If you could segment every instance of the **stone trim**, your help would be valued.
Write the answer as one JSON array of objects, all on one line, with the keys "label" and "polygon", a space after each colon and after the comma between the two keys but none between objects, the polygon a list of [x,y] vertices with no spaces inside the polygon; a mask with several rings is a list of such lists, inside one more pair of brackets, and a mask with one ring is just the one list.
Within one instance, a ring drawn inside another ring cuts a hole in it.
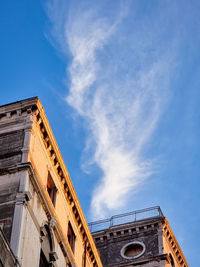
[{"label": "stone trim", "polygon": [[176,260],[180,265],[181,266],[185,267],[189,267],[189,266],[180,247],[177,241],[169,224],[166,218],[165,217],[163,228],[163,234],[167,241]]},{"label": "stone trim", "polygon": [[101,262],[99,258],[97,250],[92,237],[80,205],[73,186],[68,172],[61,155],[58,147],[55,141],[53,134],[51,130],[42,106],[39,99],[37,105],[38,108],[35,113],[36,122],[40,131],[43,142],[49,156],[57,174],[58,180],[64,193],[67,202],[70,207],[79,231],[82,237],[82,241],[86,243],[86,250],[89,258],[94,267],[102,266]]},{"label": "stone trim", "polygon": [[27,208],[32,219],[39,234],[40,232],[40,226],[38,222],[37,218],[34,213],[32,208],[29,203],[26,203]]},{"label": "stone trim", "polygon": [[[120,253],[122,257],[129,260],[131,259],[135,259],[141,257],[144,253],[146,249],[146,247],[144,243],[139,241],[133,241],[131,242],[130,242],[124,245],[121,250]],[[125,253],[127,247],[133,244],[137,244],[135,245],[139,244],[142,248],[142,252],[141,252],[138,254],[134,256],[126,256]]]},{"label": "stone trim", "polygon": [[38,100],[38,97],[34,97],[27,99],[8,104],[2,105],[0,107],[0,121],[13,118],[16,116],[18,116],[30,114],[35,110],[37,109],[37,105],[36,104]]},{"label": "stone trim", "polygon": [[160,218],[147,220],[142,224],[138,224],[138,222],[134,222],[130,224],[130,223],[125,226],[123,223],[123,227],[120,227],[120,225],[117,227],[112,227],[108,229],[102,231],[94,232],[92,234],[95,241],[95,243],[107,242],[107,240],[118,238],[123,236],[127,236],[137,234],[148,231],[149,231],[160,228],[159,227],[159,223],[163,220],[163,217]]},{"label": "stone trim", "polygon": [[110,264],[106,265],[108,267],[130,267],[134,266],[139,267],[137,266],[143,265],[149,263],[155,262],[166,261],[167,257],[167,254],[163,254],[161,255],[150,257],[143,259],[134,259],[133,261],[129,260],[128,264],[127,262],[121,263]]},{"label": "stone trim", "polygon": [[31,116],[36,111],[38,98],[36,96],[35,98],[25,99],[27,100],[20,101],[13,103],[0,106],[0,128],[4,127],[5,128],[10,127],[11,125],[15,126],[16,125],[16,129],[14,130],[25,129],[24,127],[20,127],[16,124],[27,122],[26,123],[26,129],[30,129],[31,127],[32,122],[28,119],[29,120],[26,120],[27,116]]}]

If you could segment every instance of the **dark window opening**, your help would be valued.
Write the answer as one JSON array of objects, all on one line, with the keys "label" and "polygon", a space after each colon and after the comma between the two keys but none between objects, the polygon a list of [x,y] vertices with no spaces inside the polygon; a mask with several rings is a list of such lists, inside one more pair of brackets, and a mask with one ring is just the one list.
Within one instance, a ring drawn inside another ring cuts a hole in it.
[{"label": "dark window opening", "polygon": [[175,267],[175,264],[173,258],[171,254],[169,254],[171,266],[174,267]]},{"label": "dark window opening", "polygon": [[47,260],[42,250],[41,249],[40,258],[39,267],[48,267],[49,265]]},{"label": "dark window opening", "polygon": [[76,237],[70,222],[68,224],[68,229],[67,238],[73,253],[74,253],[75,249],[75,239]]},{"label": "dark window opening", "polygon": [[131,244],[128,246],[127,247],[125,250],[124,255],[128,257],[134,257],[142,253],[143,249],[142,245],[135,243],[137,244]]},{"label": "dark window opening", "polygon": [[48,176],[47,185],[47,191],[52,202],[52,203],[54,206],[55,208],[56,202],[57,189],[51,176],[49,172]]}]

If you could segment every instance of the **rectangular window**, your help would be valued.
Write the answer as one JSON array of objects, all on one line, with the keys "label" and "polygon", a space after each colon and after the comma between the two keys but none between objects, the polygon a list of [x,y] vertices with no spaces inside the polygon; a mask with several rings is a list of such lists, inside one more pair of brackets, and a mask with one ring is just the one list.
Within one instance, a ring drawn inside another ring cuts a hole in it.
[{"label": "rectangular window", "polygon": [[51,176],[49,172],[48,174],[47,185],[47,191],[52,202],[52,203],[54,206],[55,208],[56,202],[57,189]]},{"label": "rectangular window", "polygon": [[68,224],[68,229],[67,238],[73,253],[74,253],[75,249],[75,239],[76,237],[70,222]]}]

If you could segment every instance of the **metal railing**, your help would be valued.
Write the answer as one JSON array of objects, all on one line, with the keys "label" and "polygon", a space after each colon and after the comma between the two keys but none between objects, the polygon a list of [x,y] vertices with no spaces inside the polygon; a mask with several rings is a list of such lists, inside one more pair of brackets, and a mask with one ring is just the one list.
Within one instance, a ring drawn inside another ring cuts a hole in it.
[{"label": "metal railing", "polygon": [[123,224],[134,222],[146,219],[154,218],[159,217],[164,217],[164,216],[159,206],[154,206],[156,207],[152,207],[140,210],[134,211],[127,213],[122,214],[113,216],[110,218],[97,221],[89,223],[88,225],[90,229],[91,232],[94,232],[110,228],[111,227]]}]

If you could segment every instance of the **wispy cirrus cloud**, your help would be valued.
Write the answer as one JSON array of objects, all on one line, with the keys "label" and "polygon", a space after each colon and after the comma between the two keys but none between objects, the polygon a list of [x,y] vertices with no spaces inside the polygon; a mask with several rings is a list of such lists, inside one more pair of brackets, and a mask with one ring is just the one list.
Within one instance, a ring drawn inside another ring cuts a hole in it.
[{"label": "wispy cirrus cloud", "polygon": [[[102,176],[97,183],[92,194],[91,206],[93,219],[105,216],[108,212],[122,208],[127,201],[129,195],[139,188],[145,179],[152,174],[154,167],[151,159],[146,158],[143,152],[145,146],[151,138],[168,101],[170,93],[169,88],[170,77],[174,67],[174,54],[171,50],[174,46],[174,40],[169,38],[162,41],[165,30],[169,25],[160,16],[155,17],[154,11],[148,18],[137,15],[137,2],[123,1],[108,3],[104,1],[97,6],[88,1],[78,6],[75,0],[67,10],[63,8],[63,1],[51,1],[48,6],[49,16],[53,23],[53,31],[63,50],[70,51],[72,58],[71,62],[67,67],[67,73],[70,77],[70,85],[69,92],[66,98],[67,103],[76,110],[79,115],[86,121],[89,129],[88,136],[87,148],[93,152],[92,157],[92,162],[98,165],[102,172]],[[153,28],[150,35],[149,28]],[[111,4],[112,10],[107,6]],[[87,161],[91,159],[85,158],[85,163]]]}]

